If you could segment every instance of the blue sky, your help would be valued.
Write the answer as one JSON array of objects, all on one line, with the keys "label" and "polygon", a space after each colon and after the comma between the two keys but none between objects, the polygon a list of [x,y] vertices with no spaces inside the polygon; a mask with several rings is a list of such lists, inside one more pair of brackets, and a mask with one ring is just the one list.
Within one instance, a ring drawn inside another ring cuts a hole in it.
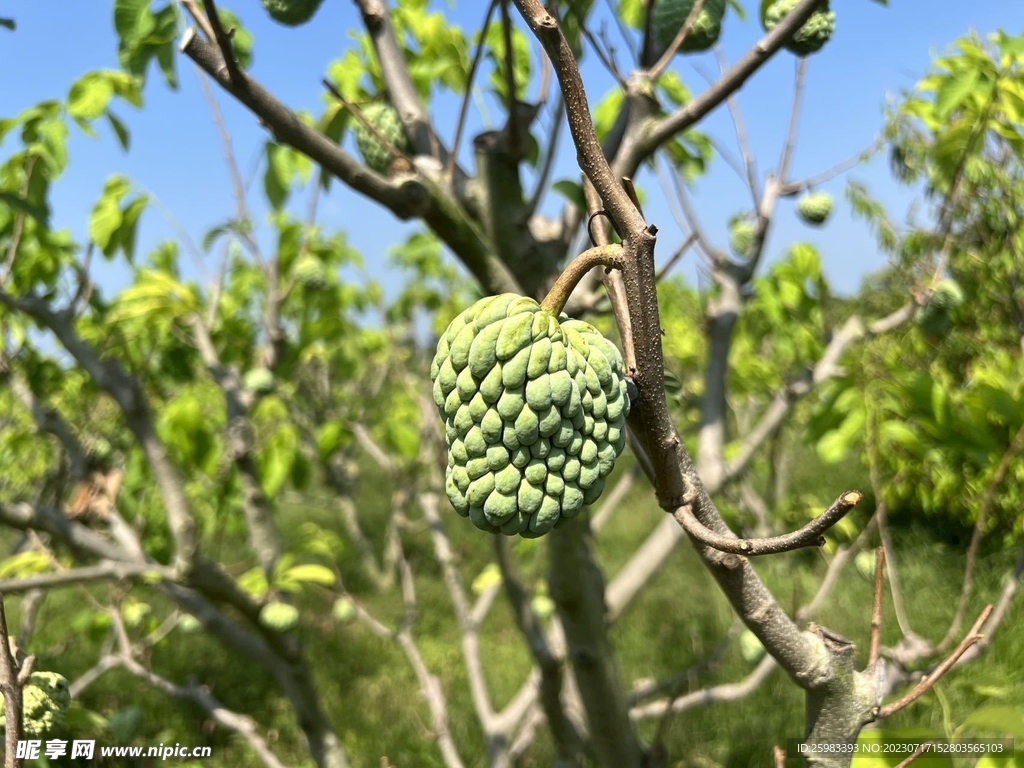
[{"label": "blue sky", "polygon": [[[986,35],[999,27],[1014,35],[1021,32],[1020,0],[980,0],[976,2],[893,0],[888,9],[868,0],[833,0],[838,29],[827,47],[811,59],[793,177],[809,176],[869,146],[880,127],[885,96],[911,87],[927,69],[930,58],[972,28]],[[132,146],[126,154],[105,129],[98,140],[72,134],[70,167],[54,191],[54,221],[84,242],[89,212],[110,173],[124,173],[161,202],[143,217],[139,245],[145,250],[184,229],[196,243],[208,229],[232,215],[235,206],[220,143],[192,64],[182,56],[178,62],[180,90],[171,92],[152,69],[142,111],[118,103],[114,109],[132,131]],[[11,116],[45,98],[64,98],[72,82],[87,70],[118,67],[111,3],[4,0],[0,15],[16,18],[17,32],[0,31],[0,117]],[[354,2],[326,0],[313,23],[294,30],[271,23],[257,0],[237,0],[230,5],[256,37],[253,75],[289,106],[320,111],[324,92],[319,79],[352,42],[348,32],[359,24]],[[827,273],[839,293],[855,290],[862,275],[884,263],[863,223],[852,219],[843,203],[825,228],[810,230],[796,221],[791,204],[784,204],[767,247],[771,258],[796,239],[810,240],[822,250]],[[791,106],[794,58],[784,52],[750,80],[737,96],[762,174],[777,161]],[[320,206],[320,223],[345,229],[366,260],[370,272],[393,291],[398,279],[387,267],[387,249],[417,226],[398,222],[386,211],[337,184]],[[717,158],[691,192],[706,231],[724,248],[727,218],[749,206],[749,194],[727,164]],[[220,91],[218,96],[243,171],[256,169],[267,134],[249,113]],[[667,258],[682,238],[655,178],[641,177],[647,217],[660,227],[658,257]],[[854,170],[852,176],[866,182],[901,218],[913,196],[892,184],[882,159]],[[728,60],[734,61],[761,36],[754,0],[745,0],[752,17],[744,24],[733,14],[727,20],[723,43]],[[704,76],[718,73],[714,57],[707,54],[677,58],[674,68],[695,93],[707,87]],[[483,2],[433,3],[466,31],[478,28],[486,6]],[[698,126],[736,156],[733,126],[723,106]],[[591,54],[582,67],[594,104],[613,84]],[[441,134],[450,138],[458,101],[448,98],[436,102]],[[108,291],[124,283],[125,269],[100,265],[95,278]],[[562,153],[553,178],[578,178],[572,150]],[[841,178],[823,187],[840,198],[845,181]],[[620,63],[628,68],[623,44],[617,41]],[[476,111],[470,127],[478,131],[484,123]],[[463,160],[471,170],[472,161],[463,147]],[[693,258],[682,269],[693,276]]]}]

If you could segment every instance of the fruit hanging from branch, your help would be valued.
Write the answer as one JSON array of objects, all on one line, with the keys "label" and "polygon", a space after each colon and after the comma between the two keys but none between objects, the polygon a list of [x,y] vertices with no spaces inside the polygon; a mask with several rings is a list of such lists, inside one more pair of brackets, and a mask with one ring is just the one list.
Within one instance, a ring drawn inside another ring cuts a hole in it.
[{"label": "fruit hanging from branch", "polygon": [[797,205],[797,213],[804,223],[814,226],[819,226],[825,223],[831,214],[833,206],[833,201],[831,195],[824,193],[812,193],[801,198]]},{"label": "fruit hanging from branch", "polygon": [[430,373],[434,400],[445,423],[448,462],[445,489],[454,509],[484,531],[529,537],[541,536],[597,499],[626,442],[625,421],[630,406],[620,351],[589,323],[570,319],[558,308],[552,313],[530,298],[508,293],[481,299],[456,317],[439,340]]},{"label": "fruit hanging from branch", "polygon": [[286,26],[300,26],[311,20],[322,4],[323,0],[262,0],[263,7],[274,21]]},{"label": "fruit hanging from branch", "polygon": [[379,173],[386,173],[396,156],[395,151],[407,152],[410,146],[397,110],[389,104],[381,102],[375,102],[361,108],[361,114],[367,123],[375,129],[376,133],[361,121],[354,120],[354,131],[358,150],[368,166]]},{"label": "fruit hanging from branch", "polygon": [[[828,0],[824,0],[785,46],[787,50],[800,57],[805,57],[818,51],[830,40],[835,28],[835,14],[830,8]],[[769,32],[776,27],[789,12],[798,4],[801,0],[776,0],[763,8],[762,21],[765,30]]]},{"label": "fruit hanging from branch", "polygon": [[[726,0],[706,0],[694,23],[680,47],[679,52],[684,53],[704,51],[712,47],[721,38],[722,24],[726,10]],[[656,40],[666,49],[670,46],[681,29],[695,6],[696,0],[660,0],[655,2],[651,20],[651,29]]]}]

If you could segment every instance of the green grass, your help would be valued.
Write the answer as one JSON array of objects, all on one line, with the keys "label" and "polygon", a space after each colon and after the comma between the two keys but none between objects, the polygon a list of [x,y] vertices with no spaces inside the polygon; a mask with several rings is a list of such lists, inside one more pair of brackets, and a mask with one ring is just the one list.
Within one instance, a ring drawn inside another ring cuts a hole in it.
[{"label": "green grass", "polygon": [[[303,597],[304,619],[300,632],[326,708],[356,768],[376,766],[384,754],[399,768],[443,765],[431,735],[431,719],[412,670],[397,645],[358,624],[340,626],[329,619],[331,595],[315,591]],[[611,632],[625,686],[638,679],[671,677],[710,655],[733,624],[733,613],[690,547],[683,544],[615,625]],[[665,743],[674,766],[769,766],[772,746],[802,734],[804,714],[801,692],[778,669],[744,701],[697,708],[672,718],[665,729]],[[228,651],[203,633],[176,633],[153,649],[147,661],[162,676],[182,685],[193,675],[228,707],[251,714],[287,766],[309,765],[291,709],[267,672]],[[407,550],[417,576],[419,611],[414,633],[426,663],[445,687],[453,736],[468,766],[485,765],[484,738],[473,714],[453,609],[432,551],[429,532],[418,527],[406,536]],[[171,700],[123,672],[113,672],[87,690],[80,705],[108,716],[129,706],[139,706],[143,717],[130,743],[211,744],[215,757],[203,765],[246,768],[260,764],[248,749],[222,728],[211,728],[206,715],[189,703]],[[895,530],[898,573],[913,631],[935,641],[942,636],[954,611],[964,562],[963,544],[952,545],[912,521]],[[955,724],[987,702],[1019,706],[1024,699],[1024,646],[1019,633],[1024,614],[1019,596],[984,658],[954,672],[938,685],[950,720]],[[96,662],[103,634],[73,623],[87,609],[80,591],[70,588],[47,597],[31,650],[39,654],[38,668],[59,670],[73,680]],[[480,633],[494,706],[500,708],[520,688],[531,662],[503,598],[499,598]],[[644,482],[640,482],[598,537],[599,558],[610,575],[620,567],[662,516]],[[870,626],[871,583],[850,566],[815,620],[858,643],[858,666],[863,666]],[[819,552],[799,552],[757,561],[757,570],[787,610],[812,598],[826,565]],[[491,560],[491,541],[446,508],[444,520],[466,584]],[[378,594],[360,574],[356,556],[349,554],[339,566],[347,585],[385,622],[393,625],[403,612],[399,590]],[[1017,552],[986,550],[979,566],[968,626],[985,602],[996,599]],[[293,540],[302,521],[311,520],[340,534],[343,530],[331,509],[285,505],[279,513],[280,531]],[[888,727],[922,726],[941,736],[945,715],[934,693],[893,718]],[[733,643],[717,666],[692,681],[696,687],[739,681],[752,669]],[[360,511],[377,545],[381,545],[388,500],[379,484],[365,482]],[[551,765],[550,739],[543,729],[522,764],[528,768]],[[546,545],[527,547],[522,569],[532,581],[546,572]],[[157,616],[167,611],[166,602],[145,587],[135,586],[131,595],[150,602]],[[900,635],[888,600],[882,642],[894,644]],[[89,590],[101,600],[123,587],[95,584]],[[658,723],[641,723],[642,737],[652,739]],[[18,619],[18,598],[8,600],[14,627]],[[100,744],[121,743],[97,734]],[[79,715],[77,731],[89,732]]]}]

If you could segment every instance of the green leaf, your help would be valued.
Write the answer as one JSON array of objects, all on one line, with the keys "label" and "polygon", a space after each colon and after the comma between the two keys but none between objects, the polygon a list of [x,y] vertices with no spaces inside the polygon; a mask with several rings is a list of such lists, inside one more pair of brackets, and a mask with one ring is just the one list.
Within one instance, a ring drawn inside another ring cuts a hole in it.
[{"label": "green leaf", "polygon": [[336,582],[336,577],[333,571],[323,565],[315,564],[301,564],[293,567],[284,572],[284,577],[291,580],[304,583],[311,583],[326,587],[332,587]]},{"label": "green leaf", "polygon": [[3,27],[12,31],[16,31],[16,24],[14,19],[4,17],[0,17],[0,27]]},{"label": "green leaf", "polygon": [[964,720],[959,730],[981,731],[1009,736],[1019,740],[1024,740],[1024,711],[1017,708],[1006,706],[986,706],[975,711]]},{"label": "green leaf", "polygon": [[254,567],[237,578],[238,586],[244,591],[255,598],[260,599],[267,593],[269,586],[265,573],[261,567]]},{"label": "green leaf", "polygon": [[939,89],[936,98],[936,116],[943,121],[962,105],[967,97],[976,89],[980,78],[976,69],[969,69],[950,76]]},{"label": "green leaf", "polygon": [[490,588],[501,584],[503,579],[499,566],[494,563],[489,563],[477,576],[472,582],[471,589],[475,595],[479,595],[486,591]]},{"label": "green leaf", "polygon": [[120,201],[127,193],[129,189],[129,180],[122,176],[115,175],[108,180],[101,196],[90,216],[88,228],[90,238],[101,250],[108,259],[113,257],[118,244],[114,236],[121,225],[123,220],[123,215],[120,205]]},{"label": "green leaf", "polygon": [[108,108],[106,115],[108,121],[117,138],[120,145],[127,152],[130,148],[130,134],[127,128],[121,120],[112,112]]},{"label": "green leaf", "polygon": [[241,22],[237,15],[229,10],[218,8],[219,16],[225,29],[230,31],[232,48],[239,66],[244,70],[251,68],[253,61],[252,53],[254,41],[253,35]]},{"label": "green leaf", "polygon": [[122,211],[122,220],[117,235],[118,244],[129,263],[133,263],[136,245],[138,220],[142,212],[148,204],[148,197],[140,196],[130,202]]},{"label": "green leaf", "polygon": [[267,164],[264,176],[264,190],[271,207],[275,210],[280,210],[288,199],[292,169],[289,154],[285,148],[273,142],[268,142],[266,146],[267,158]]},{"label": "green leaf", "polygon": [[12,193],[0,191],[0,203],[4,204],[12,209],[32,217],[37,221],[45,228],[49,229],[49,221],[47,212],[17,195]]},{"label": "green leaf", "polygon": [[36,550],[32,550],[19,553],[0,561],[0,579],[22,578],[41,573],[47,572],[50,568],[50,557],[43,552]]},{"label": "green leaf", "polygon": [[551,188],[556,192],[564,197],[582,211],[586,211],[587,207],[583,187],[579,183],[566,179],[556,181]]},{"label": "green leaf", "polygon": [[96,120],[105,112],[114,93],[113,85],[103,72],[89,72],[80,78],[70,89],[67,104],[68,113],[73,117],[88,121]]}]

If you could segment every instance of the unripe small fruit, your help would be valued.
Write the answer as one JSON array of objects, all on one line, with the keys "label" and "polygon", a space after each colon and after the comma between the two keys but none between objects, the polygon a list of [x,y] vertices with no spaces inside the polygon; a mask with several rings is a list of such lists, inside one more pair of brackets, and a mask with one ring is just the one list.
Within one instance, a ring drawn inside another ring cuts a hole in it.
[{"label": "unripe small fruit", "polygon": [[814,226],[822,225],[829,217],[832,211],[833,203],[831,195],[824,193],[811,193],[801,198],[797,205],[797,212],[804,223]]},{"label": "unripe small fruit", "polygon": [[262,607],[259,616],[260,623],[270,629],[281,632],[291,629],[298,623],[299,613],[294,606],[273,600]]},{"label": "unripe small fruit", "polygon": [[332,613],[335,619],[341,623],[348,623],[352,621],[356,618],[356,610],[353,601],[347,597],[341,597],[336,600],[333,606]]},{"label": "unripe small fruit", "polygon": [[[693,25],[679,49],[680,53],[704,51],[712,47],[721,37],[722,23],[726,9],[726,0],[706,0]],[[654,6],[651,21],[653,35],[663,47],[668,48],[684,25],[695,5],[696,0],[658,0]]]},{"label": "unripe small fruit", "polygon": [[294,27],[307,23],[315,14],[324,0],[262,0],[263,6],[273,20],[281,24]]},{"label": "unripe small fruit", "polygon": [[730,247],[737,256],[746,257],[750,255],[750,251],[753,245],[754,237],[756,233],[756,226],[753,222],[745,220],[739,220],[732,224],[729,231],[730,239]]},{"label": "unripe small fruit", "polygon": [[321,260],[311,255],[306,255],[299,258],[293,267],[293,272],[297,283],[304,288],[311,290],[321,290],[327,286],[327,272]]},{"label": "unripe small fruit", "polygon": [[[804,57],[820,50],[832,36],[835,26],[835,13],[830,9],[828,0],[821,5],[810,17],[785,46],[791,52],[800,57]],[[801,0],[777,0],[765,10],[764,27],[769,33]]]},{"label": "unripe small fruit", "polygon": [[395,157],[392,148],[401,152],[407,152],[410,146],[397,110],[389,104],[381,102],[375,102],[361,108],[361,116],[380,134],[380,138],[358,119],[354,120],[354,132],[358,150],[368,166],[379,173],[386,173]]},{"label": "unripe small fruit", "polygon": [[[45,736],[63,725],[71,702],[70,687],[67,679],[58,673],[46,671],[36,671],[31,674],[23,690],[23,729],[26,736],[34,738]],[[5,701],[0,696],[0,713],[5,712]],[[6,716],[0,716],[0,726],[6,726]]]},{"label": "unripe small fruit", "polygon": [[267,394],[273,391],[274,387],[274,378],[272,372],[265,368],[256,368],[246,373],[243,379],[243,384],[245,388],[258,394]]}]

